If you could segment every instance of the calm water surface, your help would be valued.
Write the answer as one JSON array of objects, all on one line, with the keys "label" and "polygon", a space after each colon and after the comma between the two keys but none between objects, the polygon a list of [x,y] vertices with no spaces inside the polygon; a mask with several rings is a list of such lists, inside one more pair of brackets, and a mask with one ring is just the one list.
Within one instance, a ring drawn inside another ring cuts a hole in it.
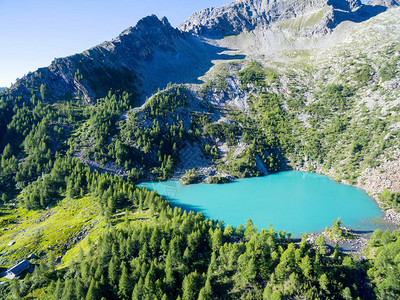
[{"label": "calm water surface", "polygon": [[220,185],[198,184],[185,186],[176,181],[142,183],[140,185],[152,190],[156,189],[158,193],[168,198],[173,206],[178,206],[184,209],[199,212],[212,219],[223,219],[225,224],[230,224],[235,227],[240,224],[244,225],[247,219],[251,218],[258,229],[267,228],[270,222],[275,229],[291,232],[293,236],[298,236],[302,233],[309,233],[322,230],[327,226],[331,226],[334,219],[341,217],[344,225],[359,230],[373,230],[382,218],[383,214],[374,201],[362,190],[334,182],[328,177],[311,173],[290,171],[262,177],[238,180],[234,182]]}]

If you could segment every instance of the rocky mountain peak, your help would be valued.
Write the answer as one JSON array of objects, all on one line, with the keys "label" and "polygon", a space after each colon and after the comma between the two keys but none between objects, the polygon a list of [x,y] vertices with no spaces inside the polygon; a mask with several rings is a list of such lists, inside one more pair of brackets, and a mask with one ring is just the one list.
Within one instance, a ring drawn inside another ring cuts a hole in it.
[{"label": "rocky mountain peak", "polygon": [[137,83],[136,69],[141,65],[152,60],[156,53],[173,56],[179,53],[174,42],[180,39],[184,39],[184,34],[171,26],[166,17],[159,19],[156,15],[151,15],[140,20],[136,26],[126,29],[117,37],[111,41],[105,42],[82,53],[63,58],[55,59],[49,67],[41,69],[23,78],[12,86],[10,90],[14,94],[26,99],[35,94],[40,99],[39,88],[42,83],[48,89],[49,100],[55,100],[72,95],[82,97],[88,102],[92,102],[97,98],[105,96],[110,89],[118,89],[134,90]]},{"label": "rocky mountain peak", "polygon": [[[166,17],[160,19],[155,15],[151,15],[140,20],[135,27],[131,27],[122,32],[118,37],[111,42],[105,42],[102,46],[110,50],[110,46],[113,48],[122,44],[124,48],[134,49],[138,52],[148,53],[139,57],[143,60],[147,60],[150,59],[152,54],[156,49],[171,54],[176,54],[176,50],[171,41],[178,38],[182,35],[180,31],[172,27]],[[142,49],[148,49],[143,52]]]},{"label": "rocky mountain peak", "polygon": [[[363,6],[360,0],[285,0],[281,1],[273,0],[239,0],[229,4],[225,5],[219,8],[210,8],[195,13],[185,22],[178,27],[180,30],[209,37],[220,37],[239,34],[245,31],[250,31],[258,27],[267,26],[272,23],[296,18],[301,16],[310,15],[320,11],[324,9],[324,14],[332,20],[327,22],[324,19],[324,25],[331,28],[344,19],[351,19],[358,9]],[[335,12],[339,13],[335,17]]]},{"label": "rocky mountain peak", "polygon": [[122,32],[120,36],[138,33],[152,33],[162,31],[168,31],[172,32],[176,30],[169,24],[168,18],[164,17],[160,19],[155,15],[154,14],[143,18],[137,22],[136,26],[127,28],[127,29]]}]

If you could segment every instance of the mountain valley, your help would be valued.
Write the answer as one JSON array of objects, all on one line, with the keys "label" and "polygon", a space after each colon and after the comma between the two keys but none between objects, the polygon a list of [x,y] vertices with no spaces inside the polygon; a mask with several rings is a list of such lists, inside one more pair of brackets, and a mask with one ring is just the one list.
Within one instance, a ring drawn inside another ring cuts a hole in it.
[{"label": "mountain valley", "polygon": [[400,224],[400,9],[398,1],[374,1],[363,4],[356,0],[287,0],[281,1],[239,0],[222,7],[206,9],[195,14],[177,28],[173,28],[165,17],[147,16],[112,40],[75,55],[55,59],[50,66],[28,74],[0,94],[0,197],[0,264],[8,267],[34,252],[35,271],[22,280],[0,281],[0,299],[82,299],[264,299],[397,299],[399,295],[399,232],[374,232],[359,257],[345,254],[326,245],[325,239],[351,239],[339,220],[315,240],[292,240],[289,234],[269,228],[257,230],[250,220],[240,228],[171,206],[157,194],[136,186],[138,182],[175,179],[185,183],[225,183],[236,179],[266,175],[287,170],[307,171],[327,175],[336,181],[361,188],[376,200],[390,222]]}]

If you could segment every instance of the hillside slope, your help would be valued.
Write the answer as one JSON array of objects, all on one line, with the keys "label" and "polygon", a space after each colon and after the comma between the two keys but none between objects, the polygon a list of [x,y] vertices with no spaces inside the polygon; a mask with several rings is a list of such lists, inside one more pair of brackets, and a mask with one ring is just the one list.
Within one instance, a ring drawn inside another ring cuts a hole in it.
[{"label": "hillside slope", "polygon": [[[79,54],[55,60],[52,65],[28,75],[0,94],[0,238],[0,264],[9,267],[35,252],[36,271],[22,280],[0,283],[0,299],[25,297],[31,299],[143,299],[211,299],[271,299],[290,298],[352,299],[398,298],[398,265],[399,233],[375,231],[365,253],[356,254],[369,260],[360,260],[327,247],[323,236],[294,243],[290,235],[270,228],[258,232],[250,220],[236,228],[171,206],[155,193],[136,186],[139,181],[177,179],[187,184],[199,182],[217,183],[292,169],[326,174],[338,181],[363,188],[377,199],[383,209],[390,209],[391,222],[399,223],[400,197],[400,12],[397,1],[375,1],[366,5],[356,1],[282,1],[240,0],[226,6],[197,13],[176,30],[166,20],[151,16],[143,19],[116,38]],[[335,220],[330,231],[339,241],[352,235]]]},{"label": "hillside slope", "polygon": [[[28,101],[32,97],[51,103],[66,99],[81,99],[95,106],[103,106],[97,99],[129,91],[129,101],[114,112],[110,129],[105,130],[107,136],[93,138],[96,127],[86,120],[69,141],[76,156],[93,166],[92,160],[115,161],[123,168],[124,162],[116,158],[113,148],[118,144],[124,146],[132,159],[125,165],[153,172],[140,157],[147,157],[146,162],[163,161],[163,155],[172,155],[174,168],[179,167],[176,176],[201,163],[204,173],[238,177],[261,174],[288,168],[312,170],[329,174],[338,180],[346,180],[350,183],[362,185],[364,179],[357,179],[364,170],[398,158],[398,60],[398,8],[387,9],[398,4],[375,2],[364,4],[358,1],[279,1],[239,0],[219,8],[208,9],[195,14],[175,30],[165,18],[160,21],[155,15],[145,18],[110,42],[106,42],[80,54],[55,60],[52,65],[30,74],[13,85],[5,94]],[[263,119],[256,116],[258,109],[270,109],[257,103],[260,94],[277,96],[278,114],[286,120],[272,131],[265,127],[268,142],[250,147],[248,136],[255,135],[243,131],[247,125],[235,118],[236,111],[255,124],[262,125]],[[151,101],[129,113],[124,112],[116,123],[117,114],[123,112],[123,107],[138,106],[147,97],[159,90],[157,103],[176,101],[181,96],[172,94],[181,89],[163,90],[169,82],[185,85],[185,110],[159,112],[153,110]],[[171,120],[181,122],[187,135],[183,142],[143,138],[136,142],[139,132],[133,138],[133,128],[149,129],[149,120],[163,129],[178,125]],[[376,119],[368,134],[371,140],[355,143],[350,133],[361,129],[357,125],[372,117]],[[242,152],[253,171],[238,172],[229,167]],[[190,156],[190,152],[207,151],[211,146],[215,154],[200,160],[183,159]],[[228,125],[234,138],[227,143],[224,130],[220,137],[216,131],[221,122]],[[381,192],[388,184],[380,184],[376,191],[367,187],[374,194]],[[206,115],[208,120],[200,122],[192,116]],[[153,143],[162,141],[166,144],[160,149]],[[310,139],[318,142],[318,154]],[[276,139],[278,133],[284,133],[284,137]],[[144,113],[150,105],[152,113]],[[332,132],[336,125],[341,123],[340,128]],[[353,163],[349,164],[348,157],[353,157]],[[199,132],[193,136],[196,125]],[[171,152],[174,142],[178,146]],[[334,140],[342,140],[338,145]]]},{"label": "hillside slope", "polygon": [[[357,1],[297,1],[271,2],[246,0],[196,13],[176,29],[172,28],[165,18],[160,21],[155,15],[145,18],[110,42],[106,42],[80,54],[56,60],[50,67],[41,69],[17,82],[6,94],[21,97],[26,101],[33,95],[44,102],[75,98],[97,105],[95,100],[114,93],[131,92],[129,106],[136,106],[158,89],[157,103],[177,101],[176,89],[161,91],[170,82],[185,85],[185,108],[176,111],[146,112],[152,101],[123,115],[104,136],[93,139],[93,134],[97,129],[87,120],[68,141],[76,155],[90,165],[99,167],[93,160],[109,161],[113,170],[112,162],[129,169],[117,171],[124,175],[133,166],[151,173],[165,155],[170,156],[176,179],[188,170],[199,166],[208,181],[211,175],[241,177],[263,174],[289,168],[317,171],[365,188],[376,196],[386,188],[396,191],[400,179],[391,175],[385,183],[375,183],[380,180],[359,175],[365,171],[399,159],[396,148],[398,144],[398,50],[399,8],[390,8],[397,3],[361,3]],[[274,111],[286,120],[275,129],[263,128],[267,142],[251,146],[248,137],[260,134],[243,130],[249,125],[233,116],[238,112],[255,124],[264,124],[257,111],[269,108],[256,103],[260,95],[278,95],[276,102],[284,110]],[[162,131],[178,124],[187,135],[182,140],[148,137],[136,140],[140,134],[131,132],[139,126],[140,131],[161,126]],[[116,157],[114,151],[116,144],[123,145],[130,158],[128,165]],[[355,142],[354,132],[370,135],[368,141]],[[368,132],[360,131],[369,118],[374,118]],[[107,150],[98,148],[107,137]],[[204,158],[194,159],[193,153],[204,153]],[[227,130],[232,131],[233,139],[226,141]],[[162,141],[164,145],[160,148],[154,144]],[[219,124],[226,128],[219,134]],[[197,116],[208,116],[200,122]],[[239,162],[240,168],[231,168]],[[115,123],[117,115],[111,118]]]}]

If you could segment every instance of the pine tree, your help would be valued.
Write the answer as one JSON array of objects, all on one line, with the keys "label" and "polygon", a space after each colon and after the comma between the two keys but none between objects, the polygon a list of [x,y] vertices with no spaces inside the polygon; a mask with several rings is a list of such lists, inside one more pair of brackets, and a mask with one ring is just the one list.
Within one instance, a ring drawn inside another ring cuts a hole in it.
[{"label": "pine tree", "polygon": [[127,228],[129,228],[130,224],[129,217],[129,212],[126,208],[124,218],[124,226]]},{"label": "pine tree", "polygon": [[49,255],[48,256],[48,266],[50,271],[53,272],[55,271],[56,259],[53,251],[50,251]]},{"label": "pine tree", "polygon": [[190,263],[192,253],[191,252],[187,246],[186,248],[183,255],[183,260],[186,266],[187,265]]},{"label": "pine tree", "polygon": [[45,99],[47,93],[47,89],[44,83],[43,82],[40,86],[40,92],[42,100],[46,100]]},{"label": "pine tree", "polygon": [[213,251],[217,251],[222,245],[222,232],[220,228],[216,228],[212,236],[212,249]]},{"label": "pine tree", "polygon": [[157,253],[160,246],[159,246],[161,242],[161,238],[162,238],[161,234],[158,228],[156,227],[152,230],[152,234],[151,236],[149,245],[151,250],[154,256]]},{"label": "pine tree", "polygon": [[353,299],[350,288],[348,287],[346,287],[342,292],[341,294],[344,299],[347,300],[351,300]]},{"label": "pine tree", "polygon": [[125,262],[122,262],[121,267],[122,270],[122,274],[119,281],[119,288],[118,295],[123,299],[129,299],[129,295],[131,295],[132,291],[131,286],[131,282],[130,278]]},{"label": "pine tree", "polygon": [[68,278],[67,280],[66,278],[65,285],[63,291],[61,300],[74,300],[76,299],[75,288],[75,283],[73,278]]},{"label": "pine tree", "polygon": [[306,257],[303,257],[299,266],[303,274],[306,279],[310,279],[311,278],[312,270],[312,266],[311,261],[308,255],[304,256]]},{"label": "pine tree", "polygon": [[251,219],[248,219],[245,224],[244,238],[245,238],[248,242],[254,234],[257,233],[257,229],[254,225]]},{"label": "pine tree", "polygon": [[235,230],[235,235],[240,238],[244,237],[243,236],[244,230],[243,225],[239,224]]},{"label": "pine tree", "polygon": [[321,275],[319,279],[319,283],[322,290],[327,291],[328,291],[329,280],[327,275],[325,273]]},{"label": "pine tree", "polygon": [[58,279],[56,285],[56,287],[54,293],[54,298],[57,299],[61,299],[63,290],[63,284],[61,280],[62,279]]},{"label": "pine tree", "polygon": [[182,300],[189,300],[196,299],[196,280],[198,276],[197,272],[196,271],[192,273],[191,273],[184,277],[184,279],[182,285],[182,292],[183,290]]},{"label": "pine tree", "polygon": [[315,273],[318,277],[322,275],[323,271],[322,266],[320,259],[320,255],[318,253],[315,255],[315,259],[313,264],[313,268]]},{"label": "pine tree", "polygon": [[318,253],[322,255],[326,254],[325,253],[325,248],[326,242],[324,237],[321,233],[321,235],[319,235],[315,242],[316,243],[314,244],[318,246]]},{"label": "pine tree", "polygon": [[217,266],[216,261],[216,256],[215,252],[213,252],[211,258],[211,260],[208,267],[207,274],[207,278],[211,278],[212,277],[215,270]]},{"label": "pine tree", "polygon": [[87,293],[86,296],[85,300],[97,300],[99,295],[98,295],[99,293],[97,285],[94,279],[92,279]]},{"label": "pine tree", "polygon": [[254,281],[256,277],[257,273],[256,263],[255,262],[254,258],[251,258],[247,263],[245,266],[245,267],[242,272],[243,272],[243,277],[247,279],[250,282]]},{"label": "pine tree", "polygon": [[233,233],[233,229],[232,225],[227,225],[224,230],[223,234],[224,238],[229,238],[231,237]]},{"label": "pine tree", "polygon": [[138,282],[135,286],[132,295],[132,300],[140,300],[142,299],[143,291],[143,280],[141,277]]},{"label": "pine tree", "polygon": [[209,278],[207,278],[205,285],[200,291],[199,295],[198,300],[207,300],[212,299],[213,292],[212,290],[211,283]]},{"label": "pine tree", "polygon": [[82,299],[83,298],[84,298],[86,293],[84,288],[80,279],[78,278],[76,282],[75,289],[75,293],[78,300]]},{"label": "pine tree", "polygon": [[115,256],[114,255],[110,261],[108,268],[108,276],[111,284],[115,285],[118,282],[119,278],[120,271],[119,264],[119,259]]},{"label": "pine tree", "polygon": [[46,290],[46,294],[48,299],[54,299],[53,295],[56,288],[56,285],[54,281],[51,281],[49,285]]},{"label": "pine tree", "polygon": [[7,159],[11,158],[13,154],[13,150],[10,144],[7,144],[4,149],[3,152],[2,159]]},{"label": "pine tree", "polygon": [[173,269],[170,257],[168,254],[167,256],[165,269],[165,273],[164,282],[168,287],[172,288],[175,282],[175,278]]},{"label": "pine tree", "polygon": [[145,278],[144,285],[144,292],[149,299],[154,298],[155,290],[155,289],[154,285],[156,276],[155,271],[154,265],[152,262],[149,270]]},{"label": "pine tree", "polygon": [[268,283],[263,292],[263,300],[270,300],[271,298],[272,292],[273,294],[272,290],[272,286],[269,284]]},{"label": "pine tree", "polygon": [[11,294],[13,298],[18,300],[21,299],[22,299],[20,293],[20,287],[19,280],[13,280],[11,283]]}]

